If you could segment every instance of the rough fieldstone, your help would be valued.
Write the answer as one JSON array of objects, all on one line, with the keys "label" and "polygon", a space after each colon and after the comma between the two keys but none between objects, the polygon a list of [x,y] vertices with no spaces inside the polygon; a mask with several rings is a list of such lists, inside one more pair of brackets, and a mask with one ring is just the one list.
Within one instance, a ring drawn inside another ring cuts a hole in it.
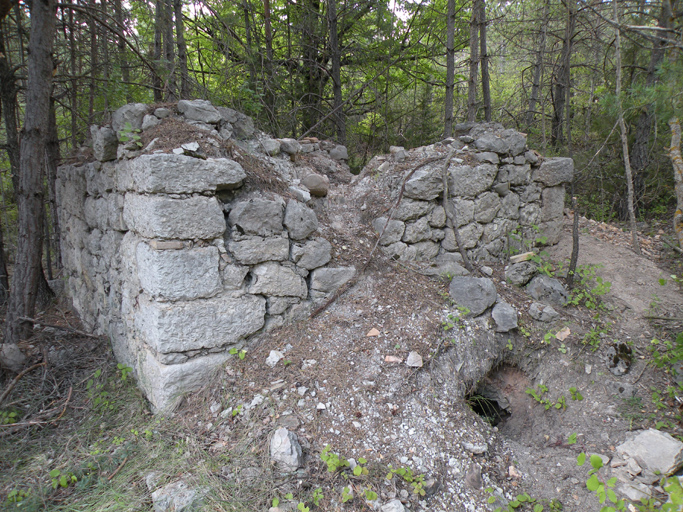
[{"label": "rough fieldstone", "polygon": [[395,260],[402,259],[406,251],[408,246],[402,242],[398,241],[391,244],[382,247],[382,251],[390,258]]},{"label": "rough fieldstone", "polygon": [[481,164],[474,168],[466,165],[450,166],[449,189],[450,195],[465,197],[474,197],[489,189],[495,180],[498,170],[498,166],[491,164]]},{"label": "rough fieldstone", "polygon": [[240,263],[248,265],[252,265],[267,261],[283,261],[288,259],[289,255],[289,239],[284,237],[271,237],[247,236],[241,238],[237,241],[230,241],[228,245],[229,250]]},{"label": "rough fieldstone", "polygon": [[132,185],[138,192],[151,193],[185,193],[215,191],[219,188],[225,190],[239,188],[246,177],[246,173],[239,163],[229,159],[221,158],[211,158],[204,160],[184,155],[166,154],[141,155],[128,164]]},{"label": "rough fieldstone", "polygon": [[474,145],[480,152],[492,152],[500,154],[506,154],[509,152],[510,148],[509,144],[503,139],[489,132],[485,133],[475,140]]},{"label": "rough fieldstone", "polygon": [[271,156],[274,156],[280,153],[281,149],[281,145],[279,141],[274,139],[268,138],[264,138],[260,143],[265,153]]},{"label": "rough fieldstone", "polygon": [[167,365],[159,362],[149,350],[144,349],[138,371],[139,378],[138,383],[151,403],[155,413],[173,409],[183,395],[197,390],[206,384],[214,370],[224,364],[230,356],[227,352],[216,353],[190,359],[180,364]]},{"label": "rough fieldstone", "polygon": [[143,131],[145,131],[159,125],[162,121],[154,115],[145,115],[143,118],[142,125],[141,127]]},{"label": "rough fieldstone", "polygon": [[171,303],[154,301],[143,294],[138,297],[139,310],[134,321],[146,344],[158,352],[165,353],[214,348],[234,344],[243,338],[260,329],[263,325],[265,313],[265,298],[251,295],[245,295],[239,298],[232,298],[221,296],[184,302]]},{"label": "rough fieldstone", "polygon": [[392,499],[381,507],[381,512],[405,512],[405,508],[402,503],[399,499]]},{"label": "rough fieldstone", "polygon": [[520,200],[518,195],[512,192],[504,196],[501,201],[501,207],[500,216],[510,219],[515,220],[519,219],[520,213],[519,209],[520,205]]},{"label": "rough fieldstone", "polygon": [[244,233],[249,234],[263,236],[279,235],[283,230],[283,205],[279,202],[255,198],[247,201],[238,202],[231,210],[227,220],[231,226],[236,226],[241,229]]},{"label": "rough fieldstone", "polygon": [[538,225],[541,220],[541,210],[539,206],[535,204],[528,204],[521,209],[519,216],[519,221],[522,226],[529,226]]},{"label": "rough fieldstone", "polygon": [[329,150],[329,154],[332,159],[339,160],[348,160],[348,152],[346,147],[342,145],[338,145],[333,148]]},{"label": "rough fieldstone", "polygon": [[278,465],[281,470],[288,472],[293,472],[303,465],[303,456],[301,447],[296,434],[289,432],[285,427],[281,427],[276,430],[271,439],[270,448],[270,455],[272,460]]},{"label": "rough fieldstone", "polygon": [[538,301],[551,303],[551,304],[563,306],[567,302],[568,294],[566,290],[559,280],[545,275],[538,275],[532,279],[530,283],[527,286],[527,290],[534,299]]},{"label": "rough fieldstone", "polygon": [[197,100],[180,100],[178,103],[178,111],[182,113],[187,120],[210,124],[218,124],[221,120],[221,116],[217,109],[208,101],[199,99]]},{"label": "rough fieldstone", "polygon": [[218,269],[219,263],[219,256],[218,249],[214,246],[179,250],[156,250],[149,247],[146,243],[142,242],[137,245],[137,258],[138,274],[141,286],[150,296],[172,301],[211,297],[221,291],[221,282]]},{"label": "rough fieldstone", "polygon": [[126,124],[129,123],[132,130],[138,130],[142,128],[142,122],[148,108],[146,104],[138,103],[133,103],[122,106],[112,114],[112,127],[117,134],[127,130]]},{"label": "rough fieldstone", "polygon": [[144,196],[127,192],[124,202],[124,220],[129,229],[147,238],[176,239],[212,239],[221,236],[226,229],[224,215],[215,197],[194,196],[184,199],[178,199],[162,196]]},{"label": "rough fieldstone", "polygon": [[311,294],[312,298],[319,298],[335,292],[340,287],[350,280],[355,276],[356,270],[354,267],[338,267],[336,268],[319,268],[311,272]]},{"label": "rough fieldstone", "polygon": [[496,332],[508,332],[518,327],[518,314],[515,308],[509,304],[501,301],[495,305],[492,311],[492,317],[496,324]]},{"label": "rough fieldstone", "polygon": [[[402,221],[392,219],[386,227],[378,243],[383,246],[388,246],[401,240],[405,231],[405,225]],[[388,219],[387,217],[380,217],[372,220],[372,226],[376,233],[381,234]]]},{"label": "rough fieldstone", "polygon": [[446,224],[446,218],[445,209],[441,206],[437,206],[433,210],[429,219],[429,223],[430,227],[437,228],[443,228]]},{"label": "rough fieldstone", "polygon": [[683,466],[683,443],[673,438],[670,434],[650,428],[641,432],[616,448],[618,453],[624,457],[634,458],[643,469],[664,476],[668,476],[674,473]]},{"label": "rough fieldstone", "polygon": [[573,180],[574,166],[573,159],[564,157],[556,157],[544,160],[540,166],[533,174],[534,181],[540,182],[549,187],[553,187],[565,183],[569,183]]},{"label": "rough fieldstone", "polygon": [[496,302],[497,294],[496,289],[492,280],[488,278],[481,278],[457,276],[451,282],[449,289],[449,293],[456,304],[468,308],[472,316],[477,316],[481,314]]},{"label": "rough fieldstone", "polygon": [[407,182],[406,181],[404,194],[406,197],[421,200],[432,200],[440,196],[443,191],[443,182],[440,169],[435,168],[417,170]]},{"label": "rough fieldstone", "polygon": [[226,265],[221,271],[222,281],[223,279],[223,285],[226,290],[237,290],[241,289],[244,283],[244,280],[249,271],[249,267],[238,265]]},{"label": "rough fieldstone", "polygon": [[282,139],[278,139],[280,146],[281,151],[288,154],[293,155],[297,154],[301,152],[301,144],[294,139],[290,138],[284,138]]},{"label": "rough fieldstone", "polygon": [[563,218],[565,191],[564,186],[561,185],[556,187],[549,187],[544,189],[542,193],[542,198],[541,221],[546,222]]},{"label": "rough fieldstone", "polygon": [[559,317],[559,313],[554,309],[550,306],[545,305],[537,302],[533,302],[529,309],[529,313],[532,318],[538,321],[545,322],[551,322],[555,320]]},{"label": "rough fieldstone", "polygon": [[290,186],[288,189],[295,199],[299,201],[304,203],[308,203],[311,199],[311,194],[307,189],[303,189],[295,186]]},{"label": "rough fieldstone", "polygon": [[290,238],[297,240],[302,240],[308,237],[318,229],[318,222],[317,217],[314,211],[303,204],[295,200],[289,200],[285,211],[284,220],[284,224],[288,229]]},{"label": "rough fieldstone", "polygon": [[[522,165],[508,165],[504,166],[504,170],[507,171],[508,176],[508,180],[512,186],[520,186],[525,185],[529,183],[531,178],[531,168],[529,164]],[[503,170],[503,167],[500,169]]]},{"label": "rough fieldstone", "polygon": [[[474,222],[458,229],[463,245],[463,249],[470,249],[475,247],[480,239],[484,231],[483,227],[477,223]],[[444,238],[441,242],[442,247],[447,251],[453,252],[459,250],[455,238],[454,234],[452,229],[446,229]]]},{"label": "rough fieldstone", "polygon": [[485,163],[498,164],[500,161],[499,157],[497,153],[489,152],[482,152],[480,153],[476,153],[475,156],[476,160],[480,162]]},{"label": "rough fieldstone", "polygon": [[154,115],[159,119],[163,119],[167,118],[172,115],[172,111],[171,110],[167,108],[162,107],[154,110]]},{"label": "rough fieldstone", "polygon": [[331,258],[331,245],[325,238],[317,238],[302,245],[294,244],[291,251],[292,255],[292,259],[299,267],[310,270],[320,267],[328,263]]},{"label": "rough fieldstone", "polygon": [[497,193],[490,192],[486,192],[475,200],[474,207],[474,217],[477,222],[484,223],[490,223],[496,216],[501,207],[501,200]]},{"label": "rough fieldstone", "polygon": [[541,196],[541,189],[539,185],[535,182],[531,182],[531,183],[517,190],[520,195],[520,198],[523,203],[531,203],[540,200]]},{"label": "rough fieldstone", "polygon": [[100,128],[93,124],[90,129],[91,135],[93,142],[93,152],[94,156],[98,161],[103,162],[115,160],[117,156],[118,142],[116,132],[112,129],[108,127],[104,127]]},{"label": "rough fieldstone", "polygon": [[303,278],[291,269],[280,265],[274,262],[265,262],[253,268],[251,273],[252,277],[252,281],[249,287],[249,293],[271,296],[287,296],[298,297],[304,299],[308,296],[308,289]]},{"label": "rough fieldstone", "polygon": [[560,239],[562,231],[563,225],[563,218],[557,219],[545,222],[540,222],[539,227],[539,235],[546,238],[544,245],[554,245],[558,243]]},{"label": "rough fieldstone", "polygon": [[461,227],[468,224],[474,220],[475,203],[474,201],[457,197],[451,199],[457,227]]},{"label": "rough fieldstone", "polygon": [[510,265],[505,272],[505,278],[507,282],[516,286],[523,286],[527,284],[538,271],[538,266],[536,263],[529,261],[525,261]]},{"label": "rough fieldstone", "polygon": [[183,480],[171,483],[153,492],[151,496],[153,504],[154,512],[196,512],[202,509],[201,500],[206,493],[206,489],[196,489],[192,488]]},{"label": "rough fieldstone", "polygon": [[531,165],[538,163],[538,159],[539,160],[538,156],[535,152],[530,150],[531,151],[527,151],[524,153],[525,161],[528,163],[533,164]]},{"label": "rough fieldstone", "polygon": [[429,214],[434,207],[432,202],[411,199],[403,197],[399,205],[394,214],[393,218],[400,221],[404,221],[413,220]]},{"label": "rough fieldstone", "polygon": [[318,197],[323,197],[327,196],[329,189],[329,180],[325,177],[315,173],[311,173],[304,177],[301,183],[303,185],[307,188],[313,196]]},{"label": "rough fieldstone", "polygon": [[291,306],[298,303],[300,299],[293,297],[267,297],[267,313],[270,315],[280,315],[284,313]]},{"label": "rough fieldstone", "polygon": [[508,129],[510,130],[504,130],[501,134],[503,139],[509,147],[509,155],[516,156],[522,154],[526,149],[526,144],[527,140],[526,135],[521,133],[514,130]]},{"label": "rough fieldstone", "polygon": [[401,240],[406,243],[415,243],[430,239],[432,234],[427,217],[423,217],[413,222],[409,222],[405,224],[405,231]]},{"label": "rough fieldstone", "polygon": [[411,246],[415,251],[414,259],[418,261],[429,261],[434,259],[438,254],[440,249],[440,245],[432,241],[423,241],[416,243]]}]

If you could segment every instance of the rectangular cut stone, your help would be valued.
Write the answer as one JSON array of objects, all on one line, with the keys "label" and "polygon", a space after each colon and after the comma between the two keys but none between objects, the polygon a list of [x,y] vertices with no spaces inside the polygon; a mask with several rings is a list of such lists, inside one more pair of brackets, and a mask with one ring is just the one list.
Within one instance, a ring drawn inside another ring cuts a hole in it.
[{"label": "rectangular cut stone", "polygon": [[219,189],[229,189],[238,188],[246,177],[246,173],[238,162],[224,158],[211,158],[204,160],[184,155],[168,154],[143,155],[131,161],[129,167],[132,180],[132,185],[136,191],[147,193],[186,193],[212,191]]},{"label": "rectangular cut stone", "polygon": [[143,294],[138,297],[139,311],[136,316],[135,324],[142,338],[151,348],[163,353],[178,352],[226,346],[235,343],[263,327],[266,310],[266,300],[262,297],[247,295],[237,298],[222,296],[206,299],[200,299],[188,302],[164,303],[155,301]]},{"label": "rectangular cut stone", "polygon": [[127,193],[125,197],[124,210],[124,219],[129,229],[147,238],[174,239],[212,239],[221,236],[226,228],[225,220],[222,210],[215,197],[194,196],[184,199],[176,199],[163,196],[147,196],[131,193]]},{"label": "rectangular cut stone", "polygon": [[154,249],[159,250],[178,250],[183,249],[187,246],[186,242],[175,240],[149,240],[149,246]]},{"label": "rectangular cut stone", "polygon": [[155,250],[142,241],[137,247],[138,276],[143,289],[151,296],[167,300],[186,300],[198,298],[208,298],[218,293],[221,289],[221,281],[219,273],[219,253],[218,248],[212,246],[189,249],[175,250]]},{"label": "rectangular cut stone", "polygon": [[563,217],[565,193],[564,186],[560,185],[560,186],[545,188],[542,192],[542,197],[541,220],[543,222],[560,219]]},{"label": "rectangular cut stone", "polygon": [[194,358],[180,364],[168,365],[160,363],[149,350],[145,350],[140,353],[137,371],[139,384],[152,405],[155,413],[161,412],[165,410],[172,410],[184,394],[197,390],[207,383],[215,370],[227,361],[230,356],[227,351]]}]

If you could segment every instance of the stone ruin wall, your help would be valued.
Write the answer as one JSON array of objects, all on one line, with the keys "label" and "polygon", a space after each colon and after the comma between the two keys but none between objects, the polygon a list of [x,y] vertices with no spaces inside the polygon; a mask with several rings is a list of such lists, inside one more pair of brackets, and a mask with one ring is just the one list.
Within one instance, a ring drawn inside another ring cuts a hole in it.
[{"label": "stone ruin wall", "polygon": [[[87,329],[110,337],[117,360],[133,368],[140,386],[156,411],[172,406],[182,393],[199,388],[211,373],[254,334],[309,316],[314,304],[326,298],[355,275],[355,268],[333,266],[332,245],[320,234],[327,229],[319,225],[316,210],[324,209],[329,174],[345,168],[346,148],[329,142],[274,139],[255,130],[250,119],[236,111],[198,100],[178,102],[177,109],[156,109],[140,104],[127,105],[114,113],[111,127],[92,127],[94,161],[59,168],[57,186],[67,292]],[[396,167],[443,154],[445,147],[458,149],[448,171],[460,232],[471,257],[479,261],[500,258],[507,249],[510,233],[516,229],[529,240],[545,234],[548,243],[556,243],[561,229],[565,183],[572,179],[572,159],[543,159],[526,148],[526,136],[498,125],[460,125],[458,136],[435,145],[408,151],[394,147],[390,156],[376,157],[354,183],[359,192],[370,185],[381,188],[395,201],[406,173],[396,172]],[[404,197],[379,244],[390,257],[432,262],[439,272],[463,273],[451,230],[446,229],[442,198],[441,162],[419,169],[406,184]],[[204,159],[201,150],[231,139],[243,151],[266,163],[290,188],[284,194],[248,187],[246,170],[227,155]],[[195,127],[201,143],[184,144],[171,152],[154,149],[155,138],[142,151],[129,130],[151,130],[170,117]],[[317,164],[316,171],[296,164],[297,154],[308,154]],[[379,233],[387,217],[374,218],[373,226]]]},{"label": "stone ruin wall", "polygon": [[[314,197],[303,187],[291,186],[286,195],[246,188],[246,172],[239,163],[228,158],[197,158],[197,144],[173,153],[143,151],[120,134],[125,130],[154,126],[146,105],[125,106],[114,114],[113,127],[93,128],[94,162],[60,167],[57,184],[62,232],[61,243],[68,293],[86,328],[110,338],[117,359],[135,370],[141,388],[157,411],[172,405],[179,394],[200,387],[213,370],[230,357],[229,349],[241,347],[249,335],[309,316],[313,302],[325,298],[355,274],[354,267],[329,267],[332,245],[320,235]],[[200,129],[208,142],[234,138],[237,127],[242,133],[238,146],[277,167],[278,173],[296,184],[296,169],[287,153],[316,152],[328,167],[345,166],[346,148],[330,143],[300,144],[290,139],[275,140],[254,131],[249,119],[229,109],[216,110],[208,102],[196,101],[179,104],[180,113],[160,112],[165,119],[169,114]],[[303,178],[318,195],[325,193],[326,181],[309,170]],[[240,127],[229,122],[240,116]],[[198,113],[190,107],[202,107]]]},{"label": "stone ruin wall", "polygon": [[448,168],[448,188],[454,209],[459,234],[470,259],[481,262],[505,260],[508,255],[526,251],[536,245],[555,245],[559,240],[563,222],[565,184],[571,182],[573,175],[573,160],[569,158],[544,158],[527,148],[526,135],[494,123],[484,124],[465,123],[455,126],[455,137],[433,145],[408,151],[393,147],[390,155],[375,157],[366,168],[364,180],[376,180],[379,187],[388,190],[392,204],[397,201],[405,176],[421,162],[441,156],[440,160],[419,168],[405,184],[403,196],[397,208],[372,221],[375,232],[383,233],[379,243],[386,255],[395,259],[433,262],[434,273],[465,274],[453,231],[446,227],[446,215],[443,206],[443,159],[449,151],[455,149],[455,155]]}]

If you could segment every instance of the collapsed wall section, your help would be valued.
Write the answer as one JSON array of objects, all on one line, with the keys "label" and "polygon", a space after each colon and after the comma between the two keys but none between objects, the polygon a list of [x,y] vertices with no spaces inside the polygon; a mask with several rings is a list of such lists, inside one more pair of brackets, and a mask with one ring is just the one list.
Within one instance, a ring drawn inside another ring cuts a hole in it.
[{"label": "collapsed wall section", "polygon": [[[310,206],[312,199],[303,189],[297,189],[303,201],[265,190],[249,190],[244,186],[247,174],[240,164],[229,158],[208,158],[181,150],[180,154],[160,152],[146,154],[119,137],[106,141],[109,128],[94,128],[95,155],[103,160],[59,167],[57,185],[67,292],[87,329],[110,337],[117,360],[134,368],[138,383],[156,411],[171,407],[182,394],[197,388],[230,356],[230,349],[242,346],[251,335],[309,315],[313,302],[326,298],[356,273],[353,267],[328,268],[332,255],[332,245],[319,235],[317,214]],[[282,155],[281,168],[289,166],[290,154]]]},{"label": "collapsed wall section", "polygon": [[[443,199],[445,171],[451,206],[461,241],[470,259],[481,262],[505,259],[509,254],[528,250],[535,245],[553,245],[559,241],[564,209],[565,184],[571,182],[573,175],[573,160],[569,158],[545,158],[527,148],[525,134],[504,128],[498,124],[467,124],[456,125],[457,136],[433,145],[406,151],[402,148],[393,148],[390,155],[374,158],[361,176],[368,189],[388,190],[389,200],[394,204],[403,192],[398,207],[374,218],[372,224],[375,231],[382,234],[379,243],[385,253],[395,259],[435,262],[438,270],[454,275],[467,273],[460,264],[462,260],[452,227],[448,225]],[[450,162],[445,163],[446,156],[453,154]]]}]

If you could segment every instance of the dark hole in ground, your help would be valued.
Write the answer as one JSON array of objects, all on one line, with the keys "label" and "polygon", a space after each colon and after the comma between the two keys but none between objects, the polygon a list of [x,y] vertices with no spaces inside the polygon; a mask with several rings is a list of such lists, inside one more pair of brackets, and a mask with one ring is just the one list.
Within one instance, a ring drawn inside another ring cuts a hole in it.
[{"label": "dark hole in ground", "polygon": [[530,387],[529,379],[520,369],[506,364],[492,369],[473,391],[465,397],[472,410],[493,426],[497,426],[500,432],[508,437],[518,440],[528,434],[528,430],[533,424],[533,410],[534,402],[526,393],[526,389]]}]

